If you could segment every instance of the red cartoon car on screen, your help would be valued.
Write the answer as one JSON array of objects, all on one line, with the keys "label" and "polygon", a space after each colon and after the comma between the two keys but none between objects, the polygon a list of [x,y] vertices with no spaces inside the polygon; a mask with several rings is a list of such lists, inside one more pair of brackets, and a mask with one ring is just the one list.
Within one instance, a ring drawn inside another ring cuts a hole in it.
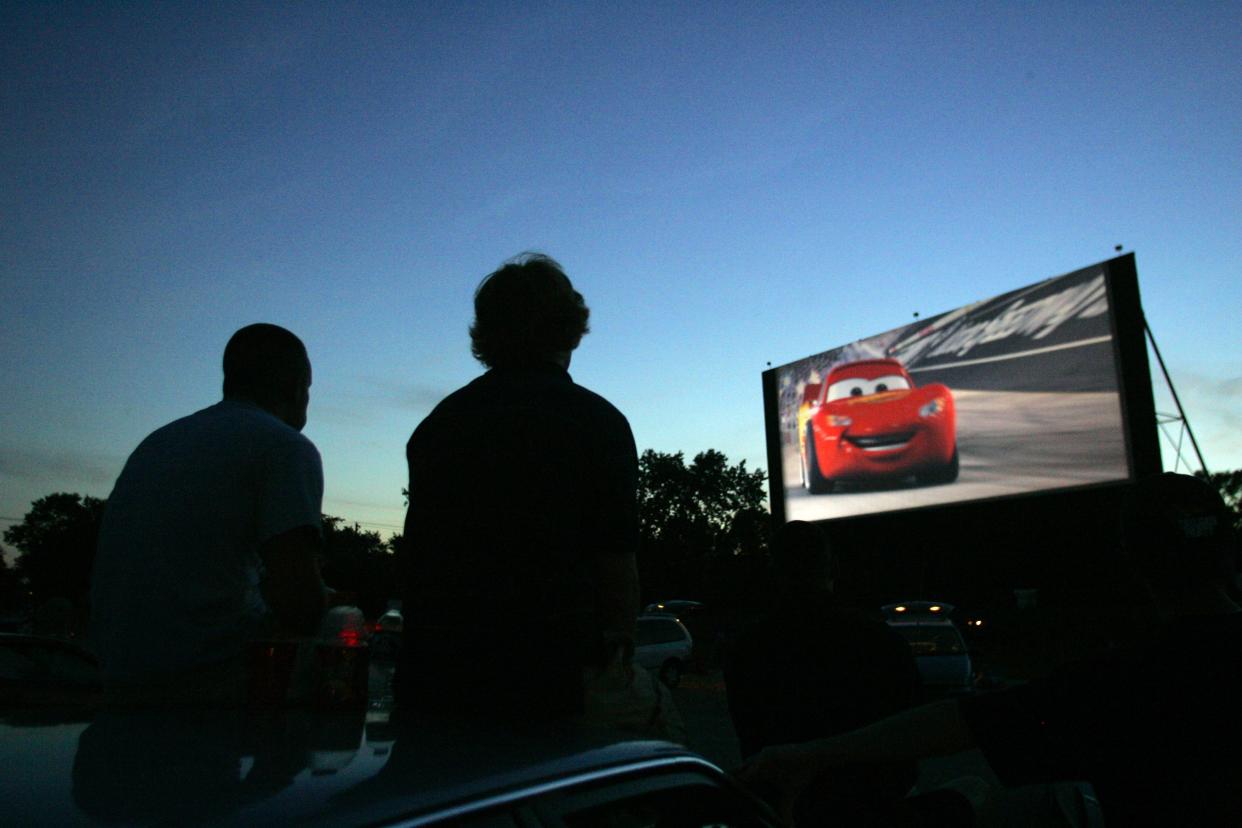
[{"label": "red cartoon car on screen", "polygon": [[798,418],[802,484],[813,493],[830,493],[837,482],[861,482],[895,480],[912,476],[921,484],[949,483],[957,479],[959,466],[956,438],[955,406],[951,392],[944,384],[934,383],[917,389],[910,375],[897,359],[871,359],[837,365],[818,387],[808,385],[810,399],[803,401]]}]

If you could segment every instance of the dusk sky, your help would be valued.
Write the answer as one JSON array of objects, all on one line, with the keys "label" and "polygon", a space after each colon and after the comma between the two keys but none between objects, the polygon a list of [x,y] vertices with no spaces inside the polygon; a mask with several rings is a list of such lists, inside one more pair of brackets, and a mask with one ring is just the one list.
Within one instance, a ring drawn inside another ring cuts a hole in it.
[{"label": "dusk sky", "polygon": [[[154,428],[220,399],[222,347],[235,329],[258,320],[284,325],[304,339],[315,369],[307,434],[323,453],[327,512],[387,533],[400,525],[408,434],[441,397],[480,373],[466,335],[477,282],[515,253],[537,249],[559,259],[591,308],[591,331],[574,356],[571,375],[628,414],[639,447],[694,454],[710,447],[766,470],[760,372],[773,366],[1114,256],[1114,244],[1135,252],[1145,310],[1210,470],[1242,468],[1242,3],[356,3],[3,4],[0,14],[0,356],[0,530],[27,512],[33,499],[60,490],[106,497],[129,452]],[[1157,409],[1174,410],[1159,380]]]}]

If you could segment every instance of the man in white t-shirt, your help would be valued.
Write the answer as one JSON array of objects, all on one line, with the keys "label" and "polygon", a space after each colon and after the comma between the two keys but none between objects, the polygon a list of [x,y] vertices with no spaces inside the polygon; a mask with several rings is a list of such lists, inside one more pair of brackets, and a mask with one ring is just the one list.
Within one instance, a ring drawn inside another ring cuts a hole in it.
[{"label": "man in white t-shirt", "polygon": [[224,397],[221,402],[164,426],[147,437],[130,456],[106,504],[92,580],[91,634],[110,688],[180,692],[196,697],[239,698],[244,687],[247,642],[274,634],[313,635],[324,610],[325,592],[318,568],[323,477],[320,457],[313,443],[300,433],[306,421],[312,370],[304,345],[294,334],[273,324],[253,324],[234,333],[224,352]]}]

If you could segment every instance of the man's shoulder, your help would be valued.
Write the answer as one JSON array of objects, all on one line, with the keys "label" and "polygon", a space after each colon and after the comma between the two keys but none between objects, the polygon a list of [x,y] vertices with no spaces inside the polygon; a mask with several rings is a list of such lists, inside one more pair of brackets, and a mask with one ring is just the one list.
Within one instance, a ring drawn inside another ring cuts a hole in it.
[{"label": "man's shoulder", "polygon": [[567,420],[589,423],[594,427],[629,431],[629,422],[620,410],[600,394],[573,382],[566,371],[492,369],[444,397],[420,423],[411,439],[419,437],[420,432],[434,432],[441,428],[454,429],[464,422],[487,418],[495,413],[527,413],[558,420]]},{"label": "man's shoulder", "polygon": [[173,421],[153,432],[140,445],[138,451],[163,450],[174,445],[185,451],[199,445],[205,450],[218,450],[222,446],[231,446],[250,452],[269,450],[318,455],[318,450],[310,439],[275,416],[255,405],[225,400]]},{"label": "man's shoulder", "polygon": [[434,431],[446,424],[451,424],[460,420],[461,416],[478,410],[480,404],[493,396],[481,382],[487,375],[483,375],[444,396],[417,425],[410,439],[411,443],[422,434]]},{"label": "man's shoulder", "polygon": [[596,392],[584,386],[572,383],[571,388],[586,404],[594,408],[602,416],[610,417],[622,422],[629,423],[624,414],[610,401]]}]

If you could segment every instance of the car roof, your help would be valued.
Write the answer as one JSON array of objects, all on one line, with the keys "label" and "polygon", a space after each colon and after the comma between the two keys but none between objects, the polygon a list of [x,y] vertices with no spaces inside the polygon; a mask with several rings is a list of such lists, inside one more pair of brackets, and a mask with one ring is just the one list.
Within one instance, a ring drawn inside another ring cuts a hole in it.
[{"label": "car roof", "polygon": [[687,769],[720,777],[719,768],[671,742],[629,740],[609,732],[566,723],[505,724],[440,720],[398,721],[363,710],[317,713],[307,710],[106,710],[29,708],[0,710],[0,761],[9,767],[35,768],[37,772],[7,775],[0,787],[8,823],[121,824],[180,821],[191,813],[204,823],[357,825],[398,820],[411,825],[554,790],[569,784],[616,778],[654,768]]},{"label": "car roof", "polygon": [[905,617],[926,617],[930,618],[939,617],[948,618],[956,608],[953,604],[945,602],[922,600],[912,600],[891,603],[882,605],[880,609],[888,618]]},{"label": "car roof", "polygon": [[648,607],[661,608],[669,607],[674,608],[691,608],[696,609],[706,606],[700,601],[685,599],[667,599],[667,600],[652,602],[647,605]]}]

